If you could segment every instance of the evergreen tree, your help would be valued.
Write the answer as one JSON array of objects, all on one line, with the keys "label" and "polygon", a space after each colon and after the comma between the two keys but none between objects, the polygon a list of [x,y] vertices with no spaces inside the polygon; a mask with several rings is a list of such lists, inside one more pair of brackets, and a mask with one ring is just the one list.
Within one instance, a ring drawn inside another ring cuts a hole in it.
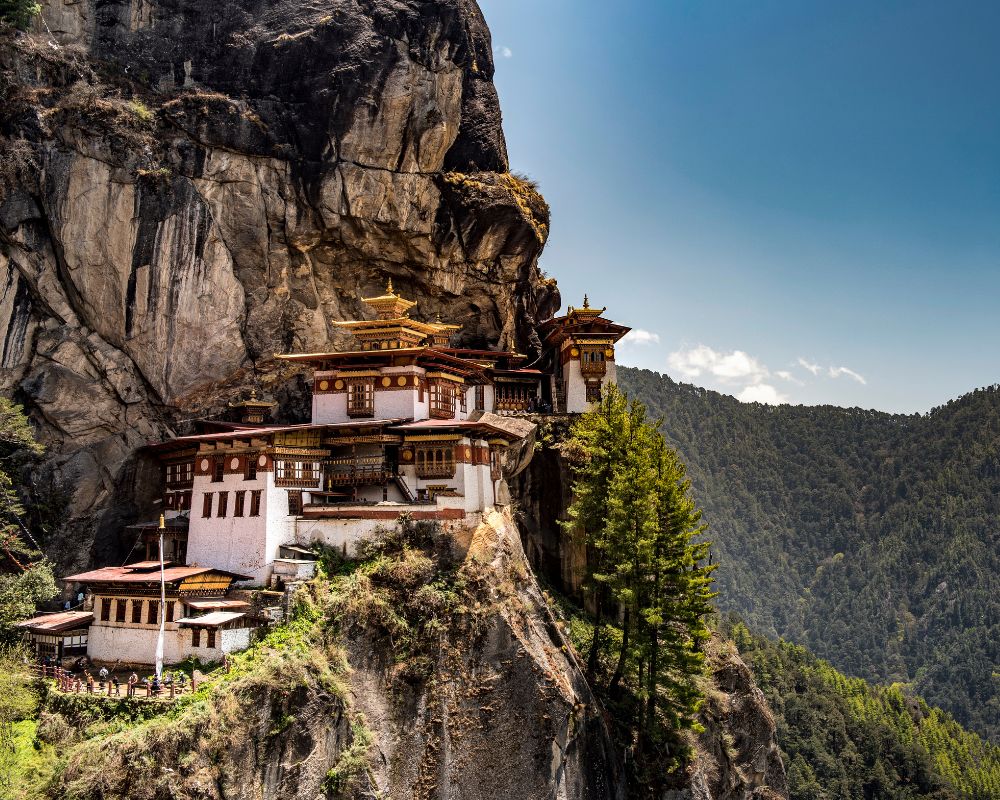
[{"label": "evergreen tree", "polygon": [[4,23],[22,30],[27,29],[33,17],[41,12],[41,6],[34,0],[0,0],[0,23]]},{"label": "evergreen tree", "polygon": [[24,511],[9,471],[21,469],[28,460],[42,452],[41,446],[35,441],[33,433],[21,407],[0,396],[0,574],[0,640],[13,640],[17,634],[14,625],[32,614],[38,603],[47,601],[56,595],[57,589],[50,563],[44,559],[23,520]]},{"label": "evergreen tree", "polygon": [[[701,698],[697,682],[704,669],[703,642],[710,636],[703,619],[712,611],[711,566],[706,564],[709,544],[700,538],[705,531],[681,462],[648,420],[644,406],[610,386],[598,407],[578,420],[564,449],[574,469],[573,501],[568,511],[568,525],[586,540],[588,556],[588,584],[597,612],[588,662],[591,677],[599,687],[601,655],[613,657],[615,665],[605,693],[616,702],[624,689],[637,701],[635,735],[641,748],[661,746],[665,732],[692,725]],[[604,627],[617,618],[620,639],[603,636]],[[609,652],[614,641],[618,651]]]}]

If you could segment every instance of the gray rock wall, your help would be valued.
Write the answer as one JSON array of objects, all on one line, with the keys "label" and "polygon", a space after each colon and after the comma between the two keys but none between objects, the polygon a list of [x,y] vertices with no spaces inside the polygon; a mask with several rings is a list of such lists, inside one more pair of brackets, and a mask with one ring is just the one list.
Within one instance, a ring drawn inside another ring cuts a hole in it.
[{"label": "gray rock wall", "polygon": [[61,569],[76,569],[120,551],[119,523],[139,505],[128,479],[137,447],[222,404],[232,391],[254,382],[279,394],[289,419],[305,406],[272,362],[275,352],[311,351],[345,343],[330,321],[362,316],[360,297],[380,289],[390,275],[398,289],[420,301],[415,313],[432,319],[436,312],[463,325],[462,342],[479,347],[493,342],[531,352],[533,325],[558,307],[558,292],[536,266],[548,231],[548,207],[531,185],[510,176],[495,89],[489,30],[473,0],[325,0],[303,3],[286,0],[46,0],[34,34],[0,38],[0,149],[8,157],[0,160],[0,391],[24,402],[49,449],[51,475],[70,492],[69,528],[48,544]]}]

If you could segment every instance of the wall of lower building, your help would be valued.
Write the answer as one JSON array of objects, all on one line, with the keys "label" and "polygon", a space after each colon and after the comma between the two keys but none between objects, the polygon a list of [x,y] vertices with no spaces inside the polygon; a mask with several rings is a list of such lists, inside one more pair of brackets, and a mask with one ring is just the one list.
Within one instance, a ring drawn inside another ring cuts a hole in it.
[{"label": "wall of lower building", "polygon": [[[90,628],[87,654],[93,661],[101,663],[129,665],[154,665],[158,635],[158,628],[125,627],[120,625],[95,623]],[[204,662],[215,662],[221,660],[223,653],[237,652],[249,647],[251,628],[239,628],[216,630],[215,647],[207,647],[207,630],[201,630],[199,647],[193,645],[192,628],[169,626],[164,635],[164,663],[169,665],[179,663],[192,656]]]},{"label": "wall of lower building", "polygon": [[[125,626],[120,624],[96,622],[90,626],[88,642],[88,655],[92,660],[105,663],[138,664],[154,664],[158,637],[158,628],[154,626],[146,627]],[[183,631],[170,624],[165,631],[164,642],[164,662],[169,664],[181,661],[186,657],[183,646]]]},{"label": "wall of lower building", "polygon": [[[190,522],[187,555],[188,564],[208,566],[252,577],[253,585],[266,585],[270,576],[270,564],[277,555],[278,547],[290,540],[294,530],[294,518],[288,515],[288,488],[275,486],[275,473],[259,472],[256,481],[246,481],[242,475],[226,474],[221,482],[212,482],[208,476],[195,477],[193,509]],[[258,517],[250,517],[250,490],[261,490],[261,505]],[[244,516],[234,517],[236,490],[246,490]],[[223,518],[218,517],[218,492],[229,492],[227,516]],[[202,516],[205,492],[214,492],[212,517],[208,518]]]}]

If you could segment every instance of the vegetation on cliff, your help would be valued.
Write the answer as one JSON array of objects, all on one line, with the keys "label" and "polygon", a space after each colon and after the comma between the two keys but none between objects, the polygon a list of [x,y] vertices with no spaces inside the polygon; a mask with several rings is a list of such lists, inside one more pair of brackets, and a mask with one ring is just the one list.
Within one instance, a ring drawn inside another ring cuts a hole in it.
[{"label": "vegetation on cliff", "polygon": [[34,0],[0,0],[0,28],[5,24],[20,29],[26,29],[34,16],[41,12],[41,6]]},{"label": "vegetation on cliff", "polygon": [[989,800],[1000,797],[1000,748],[961,728],[950,715],[908,694],[902,686],[873,686],[860,679],[848,677],[799,646],[753,635],[743,623],[735,622],[726,627],[752,671],[775,716],[779,743],[787,764],[791,800],[859,800],[876,797],[882,800],[906,800],[918,798]]},{"label": "vegetation on cliff", "polygon": [[11,643],[16,637],[15,624],[31,616],[39,603],[47,601],[56,595],[57,591],[50,563],[44,558],[24,521],[25,513],[12,474],[16,475],[34,457],[42,453],[42,448],[36,441],[20,406],[13,404],[6,398],[0,396],[0,643]]},{"label": "vegetation on cliff", "polygon": [[1000,737],[1000,685],[994,672],[1000,660],[1000,549],[997,544],[1000,509],[1000,387],[981,389],[924,415],[894,415],[858,409],[743,404],[728,396],[683,384],[649,371],[620,369],[619,383],[665,421],[661,429],[668,442],[680,452],[712,528],[721,608],[737,612],[755,632],[798,642],[847,673],[877,682],[906,683],[931,704],[951,712],[959,722],[996,742]]},{"label": "vegetation on cliff", "polygon": [[[588,550],[587,581],[595,611],[587,652],[588,675],[612,705],[627,705],[623,716],[639,761],[647,771],[641,781],[652,789],[663,776],[663,764],[679,763],[677,731],[695,725],[697,711],[703,698],[700,683],[705,663],[704,646],[710,635],[704,619],[712,610],[711,574],[714,568],[706,563],[709,544],[701,538],[706,529],[689,491],[683,465],[646,417],[645,408],[610,385],[596,409],[580,416],[561,450],[574,471],[573,500],[567,512],[567,530],[585,537]],[[604,635],[609,620],[615,620],[615,636]],[[606,684],[603,666],[608,659],[613,663]]]}]

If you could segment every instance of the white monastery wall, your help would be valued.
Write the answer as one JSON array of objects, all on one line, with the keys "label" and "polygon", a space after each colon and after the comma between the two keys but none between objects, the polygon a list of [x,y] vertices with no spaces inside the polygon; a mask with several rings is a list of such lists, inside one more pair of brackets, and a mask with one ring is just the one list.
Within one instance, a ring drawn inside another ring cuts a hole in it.
[{"label": "white monastery wall", "polygon": [[[89,628],[88,655],[94,661],[111,663],[118,662],[125,664],[154,664],[158,634],[158,626],[136,626],[95,622]],[[165,631],[164,644],[164,663],[177,663],[186,657],[183,646],[185,635],[190,639],[190,633],[168,624]]]},{"label": "white monastery wall", "polygon": [[589,410],[590,406],[586,398],[586,384],[581,371],[579,360],[570,360],[564,366],[564,378],[566,390],[566,409],[568,413],[583,413]]},{"label": "white monastery wall", "polygon": [[[219,654],[218,658],[221,658],[221,653],[228,653],[237,652],[248,648],[250,644],[250,638],[251,630],[247,628],[220,629],[217,639]],[[205,640],[205,634],[203,631],[201,639]]]},{"label": "white monastery wall", "polygon": [[263,543],[263,564],[253,573],[256,581],[264,586],[269,582],[273,561],[277,557],[280,546],[294,542],[296,517],[288,514],[288,489],[275,486],[274,473],[268,473],[266,480],[267,487],[263,497],[262,517],[266,520],[266,537]]}]

